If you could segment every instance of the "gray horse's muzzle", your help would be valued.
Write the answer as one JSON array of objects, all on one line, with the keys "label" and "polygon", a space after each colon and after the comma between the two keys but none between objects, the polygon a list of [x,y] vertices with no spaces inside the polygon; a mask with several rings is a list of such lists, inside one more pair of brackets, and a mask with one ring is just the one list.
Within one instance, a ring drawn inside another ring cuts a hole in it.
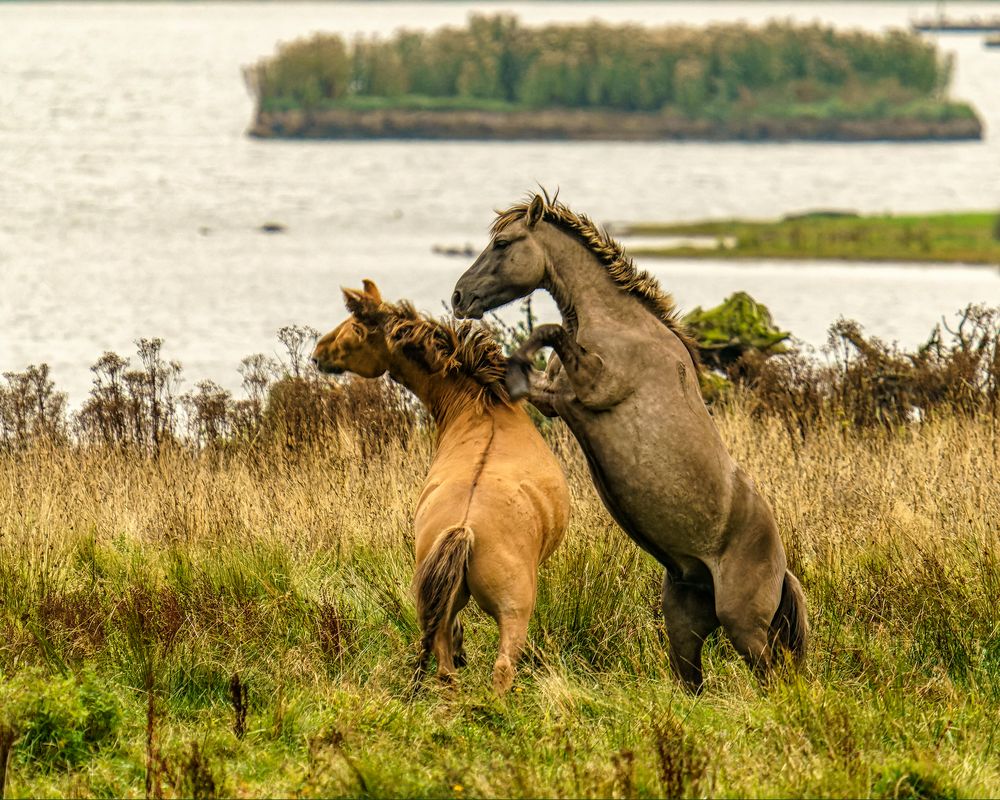
[{"label": "gray horse's muzzle", "polygon": [[456,288],[452,296],[452,306],[454,314],[459,318],[468,319],[481,319],[485,311],[485,306],[479,297]]}]

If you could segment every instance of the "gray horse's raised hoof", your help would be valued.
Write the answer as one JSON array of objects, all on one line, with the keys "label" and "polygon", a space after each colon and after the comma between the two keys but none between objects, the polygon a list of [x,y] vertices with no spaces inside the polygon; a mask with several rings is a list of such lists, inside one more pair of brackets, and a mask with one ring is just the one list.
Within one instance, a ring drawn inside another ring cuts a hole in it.
[{"label": "gray horse's raised hoof", "polygon": [[515,357],[508,359],[505,381],[508,392],[512,400],[517,401],[529,396],[530,390],[530,377],[532,368],[530,363]]}]

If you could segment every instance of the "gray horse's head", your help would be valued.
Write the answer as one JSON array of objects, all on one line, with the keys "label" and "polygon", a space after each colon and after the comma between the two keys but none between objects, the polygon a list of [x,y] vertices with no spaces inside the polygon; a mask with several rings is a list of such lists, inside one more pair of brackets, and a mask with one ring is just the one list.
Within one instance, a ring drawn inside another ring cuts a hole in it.
[{"label": "gray horse's head", "polygon": [[491,242],[459,280],[452,296],[452,307],[457,317],[479,319],[487,311],[497,308],[513,300],[529,295],[542,284],[546,274],[545,253],[535,235],[537,226],[544,216],[545,200],[537,194],[525,210],[512,217],[502,215],[494,227]]}]

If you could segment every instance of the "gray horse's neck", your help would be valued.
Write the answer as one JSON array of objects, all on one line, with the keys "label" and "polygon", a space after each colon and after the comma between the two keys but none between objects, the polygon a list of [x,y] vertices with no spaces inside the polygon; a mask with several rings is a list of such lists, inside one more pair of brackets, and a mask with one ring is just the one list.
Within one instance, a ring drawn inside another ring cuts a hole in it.
[{"label": "gray horse's neck", "polygon": [[547,255],[546,277],[542,286],[552,296],[560,310],[566,329],[575,335],[579,330],[600,327],[608,320],[617,325],[632,326],[645,324],[651,315],[639,300],[624,290],[612,279],[600,258],[574,236],[549,223],[539,227],[538,235]]}]

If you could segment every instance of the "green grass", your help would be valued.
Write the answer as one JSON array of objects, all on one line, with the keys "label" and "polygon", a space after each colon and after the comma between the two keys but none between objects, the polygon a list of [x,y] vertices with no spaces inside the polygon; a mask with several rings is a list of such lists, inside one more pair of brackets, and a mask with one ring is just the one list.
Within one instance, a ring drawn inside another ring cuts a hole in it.
[{"label": "green grass", "polygon": [[[444,111],[474,111],[505,112],[529,110],[528,106],[496,99],[485,98],[417,95],[402,95],[390,97],[378,96],[354,95],[334,100],[320,101],[312,110],[333,110],[368,111],[397,110]],[[294,110],[301,105],[292,98],[284,97],[267,98],[263,104],[263,110],[270,112],[278,112]]]},{"label": "green grass", "polygon": [[421,111],[542,112],[547,110],[572,111],[601,115],[613,114],[620,115],[666,113],[679,117],[710,120],[721,124],[734,123],[766,123],[780,121],[812,120],[869,122],[882,120],[936,122],[975,118],[975,112],[968,104],[934,99],[923,99],[902,104],[879,100],[850,104],[834,99],[809,103],[780,101],[764,102],[751,108],[729,103],[711,103],[701,107],[695,115],[682,114],[677,108],[669,108],[661,112],[640,112],[601,107],[567,108],[557,104],[540,106],[498,99],[467,96],[432,96],[416,94],[401,94],[392,96],[349,95],[336,99],[319,99],[308,105],[291,96],[267,96],[260,101],[263,112],[278,113],[299,110],[314,112],[328,110],[375,111],[417,110]]},{"label": "green grass", "polygon": [[[433,685],[413,703],[406,699],[418,635],[407,587],[412,573],[412,509],[432,453],[428,434],[365,462],[349,435],[300,452],[278,446],[252,457],[165,450],[157,457],[64,446],[0,454],[0,721],[18,734],[7,777],[7,796],[143,796],[150,754],[152,788],[166,796],[472,796],[967,797],[1000,795],[1000,578],[995,521],[1000,518],[1000,471],[995,420],[948,417],[898,432],[855,431],[833,423],[793,440],[779,420],[755,420],[739,404],[715,413],[728,445],[773,502],[789,555],[809,598],[813,642],[802,673],[762,688],[721,638],[707,648],[707,691],[697,699],[682,692],[668,670],[658,605],[660,569],[615,527],[594,494],[584,458],[558,426],[551,439],[568,472],[574,514],[566,541],[542,570],[528,653],[509,697],[497,700],[488,689],[497,640],[495,625],[480,612],[466,612],[469,664],[452,690]],[[229,682],[235,673],[248,687],[247,735],[236,738]]]},{"label": "green grass", "polygon": [[735,237],[735,246],[714,249],[647,246],[630,248],[637,255],[664,257],[831,259],[1000,264],[1000,240],[997,236],[999,223],[997,213],[981,213],[863,216],[816,214],[773,221],[730,220],[675,224],[639,223],[618,227],[617,233],[644,237],[667,236]]}]

